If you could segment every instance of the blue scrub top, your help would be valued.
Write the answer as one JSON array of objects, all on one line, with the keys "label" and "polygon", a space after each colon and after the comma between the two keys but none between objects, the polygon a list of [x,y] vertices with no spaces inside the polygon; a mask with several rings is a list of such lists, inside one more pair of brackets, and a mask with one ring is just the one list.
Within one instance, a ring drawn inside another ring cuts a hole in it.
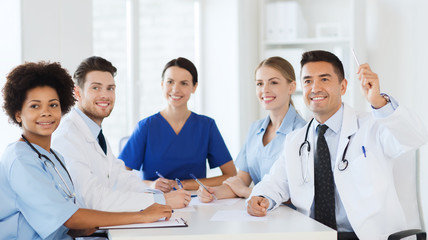
[{"label": "blue scrub top", "polygon": [[[69,229],[62,225],[78,210],[78,206],[73,203],[73,199],[68,198],[64,191],[57,184],[64,185],[52,167],[48,167],[39,159],[37,154],[24,142],[16,142],[9,145],[6,149],[0,161],[0,239],[72,239],[67,233]],[[37,145],[33,144],[39,152],[47,156],[52,160],[69,187],[74,193],[74,188],[67,174],[60,164],[53,155]],[[55,152],[61,159],[63,162],[62,156]]]},{"label": "blue scrub top", "polygon": [[206,178],[206,159],[208,159],[210,168],[218,167],[232,160],[232,158],[220,133],[213,119],[192,112],[184,125],[178,135],[174,131],[164,117],[159,113],[153,115],[140,121],[118,158],[122,159],[127,167],[143,171],[142,178],[148,180],[154,180],[158,178],[155,172],[158,171],[165,177],[169,179],[190,179],[189,173],[193,173],[198,178]]},{"label": "blue scrub top", "polygon": [[235,161],[235,165],[241,170],[249,173],[254,183],[255,184],[259,183],[265,174],[269,173],[272,165],[278,158],[284,147],[283,145],[287,134],[305,125],[305,120],[298,115],[294,107],[291,104],[288,111],[276,133],[276,136],[265,147],[263,144],[263,137],[266,129],[270,121],[270,117],[268,116],[264,119],[259,120],[252,124],[248,133],[245,145],[244,145]]}]

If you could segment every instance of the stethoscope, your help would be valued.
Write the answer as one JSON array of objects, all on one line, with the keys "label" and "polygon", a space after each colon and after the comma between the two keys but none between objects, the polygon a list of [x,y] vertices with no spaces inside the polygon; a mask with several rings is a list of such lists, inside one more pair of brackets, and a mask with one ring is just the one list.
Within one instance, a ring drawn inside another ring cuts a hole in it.
[{"label": "stethoscope", "polygon": [[[301,145],[299,149],[299,155],[301,162],[301,164],[303,183],[305,183],[309,182],[307,178],[309,170],[309,164],[307,160],[306,167],[307,168],[304,168],[303,164],[303,159],[302,155],[304,155],[303,153],[306,148],[307,155],[306,159],[309,159],[309,155],[311,150],[311,146],[308,140],[307,140],[310,127],[314,119],[315,118],[312,118],[308,125],[306,130],[304,142]],[[338,165],[338,170],[343,171],[348,168],[349,163],[347,159],[345,159],[345,158],[350,141],[351,137],[352,136],[348,136],[348,142],[343,153],[341,161]]]},{"label": "stethoscope", "polygon": [[[57,184],[64,192],[68,198],[73,199],[74,204],[75,202],[75,194],[71,190],[67,183],[60,173],[51,159],[45,155],[40,153],[26,138],[23,134],[21,136],[26,143],[30,146],[33,151],[37,153],[40,160],[44,163],[46,167],[50,167],[55,170],[55,171],[61,180],[65,187],[65,189],[61,184]],[[61,165],[66,172],[72,184],[73,184],[71,177],[65,166],[56,154],[51,148],[50,150],[52,154],[53,154],[56,159]],[[43,162],[42,158],[46,158]]]}]

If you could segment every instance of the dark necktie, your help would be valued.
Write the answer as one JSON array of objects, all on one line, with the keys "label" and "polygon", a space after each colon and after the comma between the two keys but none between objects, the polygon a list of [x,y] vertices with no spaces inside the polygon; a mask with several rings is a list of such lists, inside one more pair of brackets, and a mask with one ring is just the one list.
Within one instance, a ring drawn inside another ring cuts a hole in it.
[{"label": "dark necktie", "polygon": [[99,134],[98,137],[98,142],[100,146],[104,152],[106,154],[107,154],[107,150],[106,141],[101,129]]},{"label": "dark necktie", "polygon": [[318,132],[318,137],[316,145],[316,152],[314,157],[315,179],[315,220],[316,220],[330,227],[331,228],[336,229],[335,206],[335,194],[334,179],[331,167],[331,162],[329,149],[324,135],[329,126],[319,124],[317,128]]}]

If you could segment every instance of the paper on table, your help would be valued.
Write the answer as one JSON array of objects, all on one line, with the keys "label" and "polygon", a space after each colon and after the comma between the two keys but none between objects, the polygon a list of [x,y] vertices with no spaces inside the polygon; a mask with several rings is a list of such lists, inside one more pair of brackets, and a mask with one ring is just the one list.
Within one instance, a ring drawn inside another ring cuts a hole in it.
[{"label": "paper on table", "polygon": [[180,218],[172,218],[168,221],[159,221],[151,223],[132,224],[113,226],[99,227],[99,229],[104,229],[102,230],[109,229],[122,229],[151,228],[158,228],[177,227],[188,227],[187,223],[184,219]]},{"label": "paper on table", "polygon": [[197,210],[192,206],[188,205],[187,207],[179,209],[174,209],[174,212],[193,212]]},{"label": "paper on table", "polygon": [[163,194],[163,192],[157,189],[146,188],[144,192],[149,193],[159,194]]},{"label": "paper on table", "polygon": [[207,203],[204,203],[199,200],[199,198],[192,198],[190,203],[189,206],[202,205],[228,205],[226,206],[232,205],[239,201],[241,199],[239,198],[233,198],[227,199],[215,200],[211,202]]},{"label": "paper on table", "polygon": [[261,217],[257,217],[249,215],[246,210],[221,210],[216,212],[210,220],[211,221],[266,221],[268,220],[268,216]]}]

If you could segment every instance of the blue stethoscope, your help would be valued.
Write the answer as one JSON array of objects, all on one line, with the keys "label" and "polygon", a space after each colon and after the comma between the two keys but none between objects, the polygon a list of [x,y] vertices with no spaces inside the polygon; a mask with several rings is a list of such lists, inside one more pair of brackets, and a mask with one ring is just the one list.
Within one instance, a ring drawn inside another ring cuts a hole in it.
[{"label": "blue stethoscope", "polygon": [[[61,180],[65,187],[65,189],[59,182],[58,185],[64,192],[68,198],[73,199],[74,204],[76,202],[75,195],[75,194],[71,189],[56,167],[54,163],[50,158],[45,155],[40,153],[24,136],[25,135],[21,135],[22,139],[30,146],[33,151],[37,153],[40,160],[44,163],[46,167],[50,167],[53,168]],[[72,184],[73,184],[71,177],[65,166],[53,150],[51,149],[50,151],[61,165],[66,172]],[[43,162],[42,158],[46,158]]]},{"label": "blue stethoscope", "polygon": [[[307,178],[309,170],[309,165],[307,161],[306,165],[307,164],[305,169],[303,166],[303,157],[304,153],[302,153],[306,150],[307,154],[306,158],[309,159],[309,155],[311,150],[311,146],[308,140],[307,140],[310,127],[314,119],[315,118],[312,118],[308,125],[306,130],[304,142],[301,145],[299,149],[299,155],[301,162],[302,175],[303,183],[305,183],[309,182]],[[338,168],[340,171],[344,171],[348,166],[349,162],[345,158],[350,141],[351,137],[352,136],[348,136],[348,142],[343,153],[341,162],[338,164]]]}]

